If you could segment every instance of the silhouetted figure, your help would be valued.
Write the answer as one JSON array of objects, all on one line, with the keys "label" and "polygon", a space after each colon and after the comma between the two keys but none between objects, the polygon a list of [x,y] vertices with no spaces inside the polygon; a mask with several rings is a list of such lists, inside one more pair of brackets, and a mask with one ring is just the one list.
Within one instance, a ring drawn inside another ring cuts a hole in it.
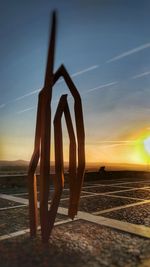
[{"label": "silhouetted figure", "polygon": [[100,178],[105,178],[106,176],[105,166],[101,166],[99,169],[98,173]]}]

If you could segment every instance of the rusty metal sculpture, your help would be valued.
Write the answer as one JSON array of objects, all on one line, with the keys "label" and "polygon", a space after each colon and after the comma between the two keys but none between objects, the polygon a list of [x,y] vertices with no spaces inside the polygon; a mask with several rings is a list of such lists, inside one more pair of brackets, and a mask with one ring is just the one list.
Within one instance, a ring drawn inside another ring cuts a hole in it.
[{"label": "rusty metal sculpture", "polygon": [[[70,142],[69,153],[69,176],[70,196],[70,200],[68,213],[69,217],[73,219],[77,212],[84,175],[85,165],[85,141],[83,116],[81,99],[79,93],[76,88],[67,71],[63,65],[53,74],[55,44],[56,26],[56,15],[53,11],[52,21],[52,25],[50,39],[47,62],[44,86],[39,94],[37,116],[35,138],[34,151],[29,166],[28,173],[29,195],[30,234],[32,237],[36,236],[38,221],[37,189],[37,184],[35,172],[40,158],[40,219],[42,239],[45,243],[48,241],[54,224],[61,195],[64,183],[63,156],[62,131],[61,124],[61,118],[64,112]],[[54,184],[54,193],[50,209],[48,208],[50,171],[50,156],[51,134],[51,109],[52,87],[60,77],[63,77],[74,99],[74,108],[77,139],[77,145],[76,143],[76,139],[73,128],[71,117],[67,100],[67,95],[63,95],[60,99],[56,112],[54,120],[54,134],[55,156],[55,177],[53,182]],[[77,150],[77,156],[76,153],[76,148]],[[78,161],[78,167],[77,164],[77,159]]]}]

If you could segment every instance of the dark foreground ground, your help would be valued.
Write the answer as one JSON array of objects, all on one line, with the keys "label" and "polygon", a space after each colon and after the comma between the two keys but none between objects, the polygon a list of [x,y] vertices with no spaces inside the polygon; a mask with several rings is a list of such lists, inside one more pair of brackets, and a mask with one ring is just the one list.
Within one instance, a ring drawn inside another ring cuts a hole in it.
[{"label": "dark foreground ground", "polygon": [[67,186],[63,192],[57,217],[55,226],[50,239],[48,245],[42,244],[39,230],[37,238],[33,240],[30,239],[28,231],[28,195],[26,186],[1,186],[0,203],[0,266],[5,267],[23,266],[60,267],[99,267],[103,266],[116,267],[132,267],[130,266],[146,267],[150,267],[150,178],[149,174],[141,174],[123,175],[116,174],[116,180],[114,173],[112,177],[97,178],[95,173],[90,175],[96,178],[86,181],[83,186],[82,191],[79,212],[76,220],[72,221],[68,220],[67,212],[69,192]]}]

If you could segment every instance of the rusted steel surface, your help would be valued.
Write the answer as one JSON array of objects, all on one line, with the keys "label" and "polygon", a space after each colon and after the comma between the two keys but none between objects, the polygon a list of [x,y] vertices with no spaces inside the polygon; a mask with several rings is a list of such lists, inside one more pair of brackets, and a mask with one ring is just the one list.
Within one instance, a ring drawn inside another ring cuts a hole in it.
[{"label": "rusted steel surface", "polygon": [[60,101],[55,115],[54,122],[54,130],[55,150],[55,166],[56,180],[59,184],[58,189],[60,185],[62,191],[64,179],[63,153],[62,136],[61,118],[64,112],[68,132],[70,145],[69,143],[69,176],[70,196],[70,201],[68,214],[73,220],[74,216],[74,213],[72,209],[73,197],[73,193],[76,186],[76,143],[74,131],[73,127],[70,113],[69,108],[67,101],[67,95],[63,95],[60,99]]},{"label": "rusted steel surface", "polygon": [[78,150],[77,155],[78,153],[78,160],[77,173],[72,194],[73,198],[72,199],[72,204],[71,202],[69,213],[71,212],[71,217],[74,217],[77,213],[79,202],[82,185],[84,177],[85,165],[85,137],[84,126],[83,115],[81,98],[79,93],[71,78],[68,73],[66,69],[62,64],[59,69],[56,72],[54,76],[54,83],[61,77],[63,77],[74,99],[74,110],[75,116],[76,130],[77,136]]},{"label": "rusted steel surface", "polygon": [[[34,149],[32,157],[29,165],[28,174],[29,200],[30,229],[30,233],[32,237],[36,236],[38,221],[37,194],[36,176],[35,174],[38,163],[40,159],[40,218],[42,241],[47,242],[54,224],[57,211],[64,182],[63,157],[63,147],[62,138],[61,117],[64,112],[70,142],[69,149],[69,172],[70,194],[70,201],[68,215],[73,219],[77,213],[81,189],[84,177],[85,161],[85,140],[83,116],[81,98],[77,89],[76,88],[67,71],[63,65],[53,74],[55,45],[56,25],[56,15],[53,11],[51,32],[49,46],[45,76],[44,87],[39,93],[36,125]],[[55,153],[55,171],[56,173],[54,181],[54,194],[50,209],[48,209],[49,190],[50,170],[50,160],[51,138],[51,109],[52,87],[62,75],[74,99],[74,109],[76,126],[77,142],[77,147],[78,151],[76,156],[76,141],[67,99],[66,95],[63,95],[60,99],[56,112],[54,121]],[[78,167],[77,164],[77,155],[78,157]]]}]

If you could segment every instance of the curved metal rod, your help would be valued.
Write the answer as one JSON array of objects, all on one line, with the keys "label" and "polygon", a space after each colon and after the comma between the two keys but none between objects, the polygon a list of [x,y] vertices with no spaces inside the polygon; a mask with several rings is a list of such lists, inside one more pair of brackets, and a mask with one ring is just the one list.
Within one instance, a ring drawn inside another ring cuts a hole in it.
[{"label": "curved metal rod", "polygon": [[38,164],[40,152],[40,148],[41,130],[41,121],[40,123],[41,115],[41,98],[39,94],[38,104],[37,117],[36,123],[35,140],[34,149],[32,157],[30,161],[29,167],[28,170],[28,179],[29,197],[29,210],[30,228],[30,233],[31,237],[34,237],[36,234],[38,222],[38,217],[37,198],[37,190],[36,177],[35,172]]},{"label": "curved metal rod", "polygon": [[83,115],[81,98],[77,89],[67,71],[63,65],[61,65],[54,75],[53,84],[61,77],[63,77],[65,81],[68,86],[71,93],[74,99],[74,107],[75,117],[76,127],[78,146],[78,163],[77,174],[76,178],[74,182],[74,186],[72,194],[73,196],[72,203],[70,207],[72,211],[72,216],[75,216],[77,213],[79,202],[82,184],[83,183],[85,167],[85,135],[84,128]]},{"label": "curved metal rod", "polygon": [[[55,172],[54,187],[55,189],[53,197],[51,206],[49,212],[49,234],[47,238],[49,239],[49,236],[52,230],[54,224],[61,195],[63,187],[64,187],[64,180],[63,149],[62,132],[61,119],[64,112],[68,131],[70,144],[69,149],[69,170],[72,180],[74,180],[76,176],[76,144],[74,132],[70,114],[68,105],[67,100],[67,95],[62,95],[59,102],[55,115],[54,120],[54,136],[55,158]],[[71,187],[72,185],[72,181],[70,185]]]},{"label": "curved metal rod", "polygon": [[74,193],[74,187],[76,180],[76,174],[77,176],[76,169],[76,140],[73,127],[70,113],[68,104],[67,101],[64,110],[64,112],[67,128],[69,136],[70,145],[69,146],[69,182],[70,192],[69,207],[68,214],[71,219],[75,218],[74,217],[74,210],[72,209],[73,205],[72,205],[74,198],[73,191]]}]

